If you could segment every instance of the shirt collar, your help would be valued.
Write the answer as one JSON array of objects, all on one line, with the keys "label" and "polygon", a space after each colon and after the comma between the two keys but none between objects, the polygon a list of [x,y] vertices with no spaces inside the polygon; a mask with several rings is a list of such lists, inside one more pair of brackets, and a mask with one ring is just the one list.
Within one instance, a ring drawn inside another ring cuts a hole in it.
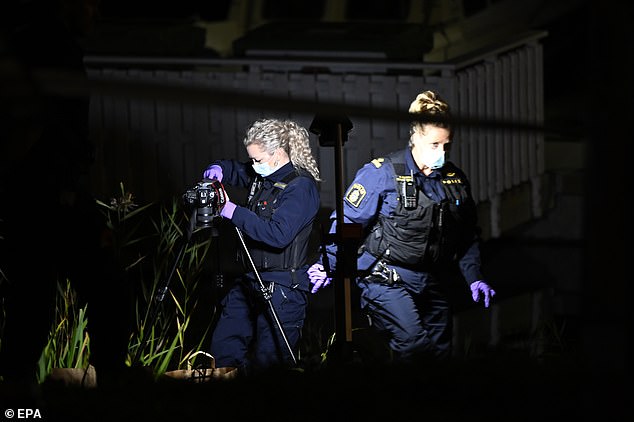
[{"label": "shirt collar", "polygon": [[412,171],[414,175],[418,175],[422,177],[435,178],[441,177],[441,173],[438,169],[434,169],[428,176],[424,175],[419,169],[415,162],[412,154],[411,149],[407,149],[405,153],[405,157],[406,165],[408,173]]},{"label": "shirt collar", "polygon": [[280,181],[285,177],[291,172],[295,169],[290,161],[289,162],[285,164],[273,173],[263,178],[266,180],[268,180],[274,183]]},{"label": "shirt collar", "polygon": [[420,171],[417,166],[413,158],[413,156],[410,148],[405,151],[405,158],[407,170],[408,172],[412,171],[414,175],[415,174],[419,173]]}]

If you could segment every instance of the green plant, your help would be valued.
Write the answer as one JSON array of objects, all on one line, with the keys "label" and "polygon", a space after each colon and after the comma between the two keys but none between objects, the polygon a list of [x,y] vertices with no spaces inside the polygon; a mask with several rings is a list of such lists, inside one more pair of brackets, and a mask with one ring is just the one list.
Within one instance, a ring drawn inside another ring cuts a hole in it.
[{"label": "green plant", "polygon": [[[198,342],[192,342],[188,338],[193,313],[197,305],[197,287],[204,265],[204,261],[210,246],[210,240],[189,243],[177,263],[175,276],[166,293],[170,300],[157,304],[155,299],[159,288],[163,285],[175,258],[177,246],[185,240],[181,227],[187,217],[179,207],[179,201],[173,199],[171,204],[155,207],[153,203],[142,206],[135,204],[133,195],[125,190],[124,185],[120,182],[120,197],[111,199],[108,203],[96,201],[102,211],[111,234],[111,242],[116,258],[138,290],[136,301],[136,325],[130,335],[127,363],[150,367],[157,377],[170,369],[181,369],[200,348],[209,327],[197,336]],[[80,309],[70,280],[66,280],[66,286],[59,285],[56,306],[56,318],[45,347],[38,363],[38,380],[43,381],[53,368],[85,368],[89,366],[90,348],[88,318],[88,305]],[[157,310],[157,318],[149,317]]]},{"label": "green plant", "polygon": [[48,340],[38,361],[37,370],[37,380],[42,383],[51,372],[53,368],[79,368],[84,369],[89,367],[90,341],[87,329],[88,322],[87,317],[87,305],[81,308],[78,304],[76,294],[68,278],[65,284],[58,282],[55,311],[56,318],[51,329]]},{"label": "green plant", "polygon": [[[118,240],[115,247],[128,249],[126,254],[119,252],[127,271],[136,270],[139,292],[136,302],[135,330],[130,337],[127,364],[151,367],[157,378],[169,369],[180,369],[201,346],[207,331],[200,336],[198,343],[190,344],[186,337],[197,303],[196,296],[197,286],[210,245],[210,240],[199,242],[190,242],[179,256],[178,249],[186,240],[181,226],[188,221],[175,198],[170,204],[159,207],[157,216],[140,219],[145,223],[150,222],[149,226],[143,227],[131,222],[132,217],[139,216],[142,209],[147,214],[151,210],[146,206],[135,210],[131,195],[126,193],[122,187],[122,196],[108,205],[101,203],[109,215],[108,220]],[[169,290],[160,293],[170,301],[157,300],[159,290],[166,286]],[[176,270],[174,280],[168,280],[173,264]]]},{"label": "green plant", "polygon": [[[367,364],[375,362],[380,362],[384,363],[393,361],[393,353],[384,341],[373,329],[365,327],[360,328],[358,327],[351,330],[352,340],[349,345],[352,358],[354,361]],[[342,346],[337,344],[336,331],[330,335],[326,341],[325,347],[320,354],[320,360],[319,365],[325,367],[329,365],[332,361],[336,362],[340,358],[339,354],[344,351],[337,349]]]},{"label": "green plant", "polygon": [[112,234],[111,238],[112,246],[117,260],[123,265],[125,270],[129,271],[134,267],[141,263],[145,258],[145,253],[150,253],[148,248],[141,246],[143,242],[149,239],[153,235],[147,232],[145,222],[145,218],[155,204],[151,203],[141,206],[134,202],[134,197],[131,193],[126,191],[123,183],[120,183],[120,196],[111,198],[108,204],[96,199],[97,205],[101,208],[106,220],[106,225]]}]

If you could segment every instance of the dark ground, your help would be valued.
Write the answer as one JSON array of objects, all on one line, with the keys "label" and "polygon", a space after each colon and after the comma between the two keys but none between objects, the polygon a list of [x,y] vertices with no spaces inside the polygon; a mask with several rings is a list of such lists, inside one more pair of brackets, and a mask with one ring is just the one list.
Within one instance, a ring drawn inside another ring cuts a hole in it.
[{"label": "dark ground", "polygon": [[136,373],[112,383],[91,389],[44,384],[35,395],[18,394],[15,388],[0,383],[4,420],[9,420],[8,409],[37,409],[44,421],[175,421],[227,419],[234,420],[250,419],[283,421],[362,420],[386,420],[413,416],[428,420],[454,421],[463,420],[529,421],[550,419],[563,420],[614,421],[629,420],[626,416],[631,410],[631,403],[627,402],[624,380],[609,374],[592,374],[575,365],[556,362],[538,364],[522,358],[492,356],[487,359],[420,366],[395,368],[349,365],[317,370],[276,372],[244,378],[195,384],[189,381],[163,380],[153,381]]}]

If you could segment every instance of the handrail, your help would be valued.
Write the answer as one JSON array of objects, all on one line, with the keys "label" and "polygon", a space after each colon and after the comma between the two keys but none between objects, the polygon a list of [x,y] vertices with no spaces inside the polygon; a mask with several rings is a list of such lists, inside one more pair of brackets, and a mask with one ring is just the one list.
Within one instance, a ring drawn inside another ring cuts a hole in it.
[{"label": "handrail", "polygon": [[474,51],[457,57],[446,62],[448,65],[452,65],[457,69],[464,68],[483,61],[489,58],[520,47],[524,45],[535,43],[548,35],[548,31],[530,31],[521,34],[514,38],[508,39],[502,42],[494,43],[478,49]]},{"label": "handrail", "polygon": [[190,67],[232,67],[255,66],[269,66],[273,65],[277,68],[308,68],[312,69],[325,68],[335,68],[364,70],[373,70],[377,68],[387,68],[395,70],[442,70],[455,67],[451,64],[412,62],[390,62],[378,60],[351,61],[337,60],[307,59],[282,59],[270,57],[266,58],[216,58],[168,57],[93,55],[87,55],[83,62],[88,66],[119,65],[144,65]]}]

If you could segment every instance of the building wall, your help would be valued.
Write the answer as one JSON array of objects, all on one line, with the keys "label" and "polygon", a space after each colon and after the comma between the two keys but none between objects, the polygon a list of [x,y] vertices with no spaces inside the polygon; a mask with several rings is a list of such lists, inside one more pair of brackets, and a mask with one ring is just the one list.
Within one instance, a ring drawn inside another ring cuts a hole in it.
[{"label": "building wall", "polygon": [[[91,111],[91,129],[99,154],[94,184],[102,195],[117,191],[121,181],[143,201],[163,200],[183,192],[197,182],[208,163],[219,158],[247,159],[241,140],[252,120],[266,116],[292,118],[308,128],[318,112],[337,112],[348,116],[354,125],[344,146],[344,183],[349,184],[358,168],[373,158],[407,146],[409,121],[406,111],[417,94],[424,90],[434,90],[452,106],[455,123],[454,145],[448,157],[468,173],[477,202],[489,204],[488,224],[493,237],[500,235],[503,193],[526,184],[531,186],[527,215],[540,216],[541,176],[544,170],[543,134],[538,130],[543,118],[541,45],[533,35],[527,41],[478,56],[470,56],[461,63],[448,63],[441,66],[382,64],[287,60],[202,60],[194,61],[170,59],[159,63],[126,58],[124,62],[103,58],[88,58],[89,74],[95,85]],[[333,148],[320,146],[317,137],[313,135],[311,142],[322,173],[321,195],[323,207],[335,208],[335,164]]]}]

